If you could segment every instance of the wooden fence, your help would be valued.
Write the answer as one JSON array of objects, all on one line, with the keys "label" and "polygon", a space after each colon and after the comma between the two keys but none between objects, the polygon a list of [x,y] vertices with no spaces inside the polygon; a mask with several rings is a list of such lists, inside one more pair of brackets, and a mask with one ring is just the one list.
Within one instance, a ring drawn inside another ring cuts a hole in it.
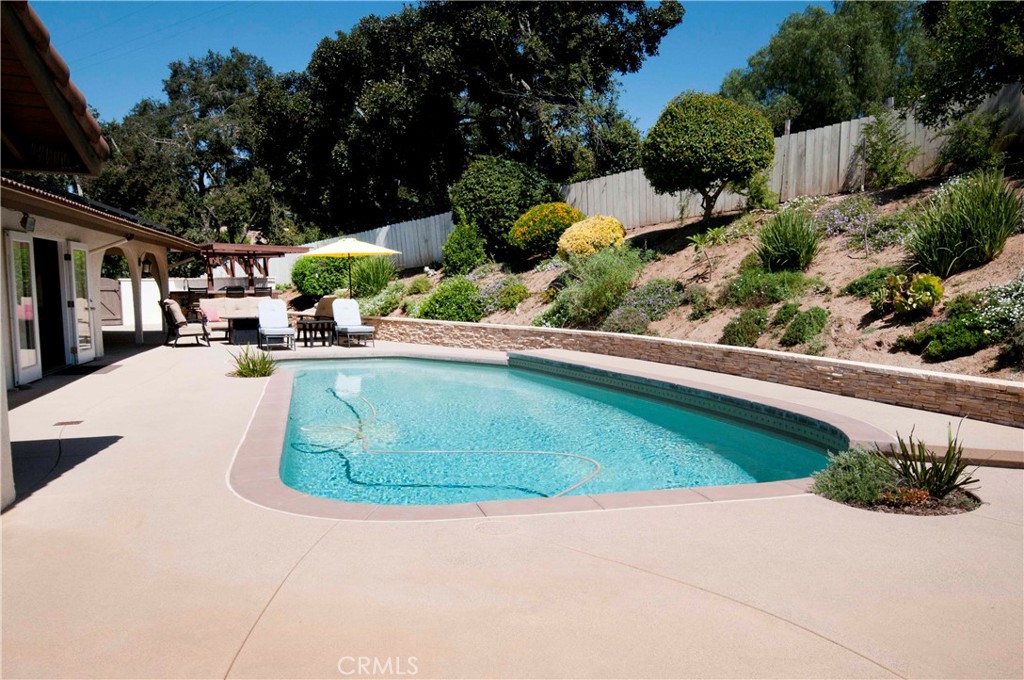
[{"label": "wooden fence", "polygon": [[[865,170],[858,153],[864,128],[873,118],[867,117],[775,138],[775,155],[770,182],[771,189],[783,202],[799,196],[827,195],[861,189]],[[692,193],[656,194],[640,168],[565,186],[562,191],[565,201],[588,215],[603,214],[618,217],[627,229],[670,221],[701,214],[700,196]],[[349,235],[356,238],[401,251],[395,258],[398,268],[422,267],[441,260],[441,248],[453,228],[450,212]],[[932,173],[942,140],[936,132],[908,117],[902,123],[908,142],[918,149],[908,169],[918,177]],[[1010,113],[1003,129],[1014,132],[1024,131],[1024,101],[1021,84],[1005,88],[982,105],[981,109],[993,112],[1003,107]],[[291,268],[297,255],[271,261],[271,274],[278,281],[290,281]],[[742,209],[745,197],[726,191],[717,200],[715,213]],[[317,247],[338,239],[330,239],[307,245]]]}]

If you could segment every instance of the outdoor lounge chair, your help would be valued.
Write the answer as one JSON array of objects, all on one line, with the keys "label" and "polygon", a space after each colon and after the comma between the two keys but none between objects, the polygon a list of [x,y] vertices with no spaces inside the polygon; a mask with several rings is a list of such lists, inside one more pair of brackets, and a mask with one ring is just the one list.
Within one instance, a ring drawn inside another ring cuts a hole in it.
[{"label": "outdoor lounge chair", "polygon": [[283,344],[290,349],[295,349],[295,331],[289,324],[285,302],[279,299],[267,298],[260,301],[258,306],[259,326],[259,339],[258,344],[261,349],[268,348],[270,344]]},{"label": "outdoor lounge chair", "polygon": [[181,337],[195,337],[198,345],[204,341],[208,347],[210,346],[209,331],[205,317],[201,317],[199,321],[190,323],[186,318],[178,302],[167,298],[160,303],[167,326],[167,336],[164,344],[170,344],[173,338],[175,347]]},{"label": "outdoor lounge chair", "polygon": [[364,345],[367,338],[375,344],[375,330],[373,326],[363,325],[359,311],[358,304],[354,299],[339,298],[334,300],[332,304],[334,320],[336,325],[335,329],[338,339],[345,337],[347,346],[351,346],[353,338],[357,340],[362,339]]}]

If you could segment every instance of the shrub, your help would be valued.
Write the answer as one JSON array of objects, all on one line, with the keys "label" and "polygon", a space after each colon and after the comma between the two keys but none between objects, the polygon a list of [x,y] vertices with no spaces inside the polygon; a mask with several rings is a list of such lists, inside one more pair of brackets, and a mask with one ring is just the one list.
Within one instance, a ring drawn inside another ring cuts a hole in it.
[{"label": "shrub", "polygon": [[647,327],[651,320],[644,312],[636,308],[623,305],[615,309],[600,326],[601,331],[641,335],[646,333]]},{"label": "shrub", "polygon": [[930,313],[934,306],[940,302],[944,292],[941,280],[936,276],[918,273],[909,278],[903,274],[893,274],[887,277],[883,287],[873,292],[870,297],[872,310],[881,315],[892,312],[899,317],[906,317]]},{"label": "shrub", "polygon": [[482,289],[480,294],[483,301],[483,316],[488,316],[498,311],[506,311],[514,309],[524,300],[528,298],[530,294],[528,289],[517,276],[505,276]]},{"label": "shrub", "polygon": [[752,269],[744,272],[727,283],[721,295],[721,301],[725,304],[736,306],[756,307],[765,306],[795,298],[808,289],[815,280],[808,278],[800,272],[787,271],[773,272]]},{"label": "shrub", "polygon": [[401,307],[405,315],[411,318],[420,318],[420,309],[424,301],[424,298],[406,298],[402,300]]},{"label": "shrub", "polygon": [[724,328],[719,343],[727,345],[753,347],[757,340],[765,332],[768,321],[768,311],[766,307],[743,310],[738,316],[728,322]]},{"label": "shrub", "polygon": [[559,200],[559,188],[538,172],[515,161],[489,156],[480,156],[471,163],[460,179],[449,191],[454,214],[461,214],[467,221],[476,225],[486,244],[486,253],[500,260],[508,253],[507,235],[518,217],[534,205]]},{"label": "shrub", "polygon": [[277,365],[270,353],[254,348],[247,344],[238,354],[232,354],[235,365],[234,377],[268,377],[276,371]]},{"label": "shrub", "polygon": [[1022,198],[1005,186],[1002,171],[990,171],[973,175],[935,195],[921,214],[906,246],[915,266],[922,270],[946,278],[952,275],[989,262],[1001,253],[1008,238],[1022,227]]},{"label": "shrub", "polygon": [[780,345],[790,347],[802,344],[806,344],[817,337],[824,329],[828,320],[828,313],[825,309],[816,306],[805,311],[801,311],[796,314],[780,340]]},{"label": "shrub", "polygon": [[691,311],[688,317],[691,320],[698,320],[704,318],[712,313],[716,308],[714,299],[710,291],[703,285],[696,284],[685,287],[681,299],[681,304],[688,304],[692,306]]},{"label": "shrub", "polygon": [[876,108],[871,112],[875,119],[864,126],[861,153],[865,163],[865,181],[868,186],[874,188],[884,188],[907,182],[914,178],[907,168],[919,150],[907,141],[906,134],[901,121],[891,109]]},{"label": "shrub", "polygon": [[897,432],[899,452],[890,459],[880,448],[876,452],[877,457],[887,465],[903,484],[911,488],[924,490],[933,498],[941,500],[950,494],[977,482],[966,470],[968,464],[963,459],[963,448],[958,439],[959,431],[955,437],[949,427],[947,449],[941,458],[928,450],[927,446],[922,440],[914,441],[913,428],[906,442]]},{"label": "shrub", "polygon": [[836,502],[865,506],[871,506],[882,500],[884,493],[895,490],[898,483],[898,477],[884,459],[869,451],[855,449],[837,454],[829,454],[829,462],[826,468],[812,475],[814,482],[810,491]]},{"label": "shrub", "polygon": [[357,258],[352,264],[352,294],[357,297],[371,297],[383,291],[394,277],[396,272],[392,259],[388,256],[381,257],[367,257]]},{"label": "shrub", "polygon": [[570,226],[561,236],[558,241],[557,249],[559,257],[567,259],[573,256],[578,257],[587,257],[603,249],[611,247],[621,247],[625,240],[625,230],[621,222],[613,217],[600,215],[596,215],[580,221]]},{"label": "shrub", "polygon": [[375,317],[386,316],[396,310],[401,303],[404,287],[400,282],[395,282],[372,297],[362,298],[358,301],[361,316],[366,316]]},{"label": "shrub", "polygon": [[418,295],[428,293],[433,287],[433,282],[427,275],[419,275],[410,280],[406,285],[404,293],[407,295]]},{"label": "shrub", "polygon": [[486,261],[485,242],[478,232],[477,228],[471,223],[460,220],[455,226],[442,248],[442,264],[446,275],[451,276],[465,275]]},{"label": "shrub", "polygon": [[760,171],[746,181],[730,186],[733,191],[746,196],[745,210],[775,210],[778,205],[778,195],[771,191],[770,184],[770,177],[768,171]]},{"label": "shrub", "polygon": [[1003,156],[998,150],[1001,136],[1000,131],[1009,114],[1005,108],[996,113],[980,111],[969,113],[946,128],[940,135],[945,138],[936,161],[937,167],[951,167],[960,172],[970,171],[978,169],[996,169],[1002,164]]},{"label": "shrub", "polygon": [[544,203],[531,208],[516,220],[508,235],[509,242],[529,256],[539,255],[550,256],[555,252],[561,236],[570,226],[585,219],[587,215],[565,203]]},{"label": "shrub", "polygon": [[308,257],[301,257],[296,261],[291,273],[291,279],[299,293],[313,297],[320,297],[331,294],[338,289],[348,286],[348,270],[350,263],[349,258],[321,257]]},{"label": "shrub", "polygon": [[1007,333],[1004,341],[1005,347],[1001,355],[1001,360],[1008,364],[1019,367],[1024,367],[1024,320],[1015,323]]},{"label": "shrub", "polygon": [[890,276],[902,273],[903,269],[900,267],[883,267],[874,269],[852,281],[840,290],[840,295],[857,297],[862,299],[870,297],[872,293],[885,287],[886,281]]},{"label": "shrub", "polygon": [[784,327],[788,325],[798,313],[800,305],[797,303],[786,303],[779,308],[771,321],[771,326],[776,327]]},{"label": "shrub", "polygon": [[807,215],[800,211],[784,210],[770,220],[758,235],[758,243],[755,249],[765,271],[805,271],[818,251],[821,235]]},{"label": "shrub", "polygon": [[681,286],[677,281],[666,279],[654,279],[643,285],[629,291],[624,295],[620,307],[625,308],[632,308],[638,310],[651,321],[661,320],[668,311],[682,304],[683,295]]},{"label": "shrub", "polygon": [[535,325],[581,328],[597,328],[614,309],[618,307],[643,265],[640,255],[630,247],[604,249],[589,257],[581,259],[573,258],[566,276],[568,282],[558,293],[551,308],[534,320]]},{"label": "shrub", "polygon": [[657,192],[695,191],[701,195],[705,219],[711,216],[718,197],[728,183],[741,184],[748,182],[755,175],[770,168],[774,158],[774,141],[771,125],[760,112],[715,95],[686,91],[669,102],[642,144],[641,161],[645,176]]},{"label": "shrub", "polygon": [[478,287],[472,281],[460,276],[444,280],[424,301],[418,310],[420,318],[452,321],[475,322],[479,321],[483,315],[483,304]]}]

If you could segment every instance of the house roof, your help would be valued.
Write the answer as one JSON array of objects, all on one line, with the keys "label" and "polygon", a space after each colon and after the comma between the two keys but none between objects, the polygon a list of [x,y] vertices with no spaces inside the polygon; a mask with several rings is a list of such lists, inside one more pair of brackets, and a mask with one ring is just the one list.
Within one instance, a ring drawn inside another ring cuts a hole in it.
[{"label": "house roof", "polygon": [[1,0],[0,5],[0,58],[2,62],[0,73],[2,132],[2,155],[0,163],[4,170],[98,174],[110,151],[99,125],[89,110],[84,96],[70,79],[70,69],[50,43],[49,32],[29,4],[21,0]]},{"label": "house roof", "polygon": [[99,231],[125,237],[183,252],[195,252],[199,250],[198,245],[171,233],[163,227],[144,223],[139,217],[72,194],[57,194],[2,177],[0,183],[3,207],[33,215],[71,223]]}]

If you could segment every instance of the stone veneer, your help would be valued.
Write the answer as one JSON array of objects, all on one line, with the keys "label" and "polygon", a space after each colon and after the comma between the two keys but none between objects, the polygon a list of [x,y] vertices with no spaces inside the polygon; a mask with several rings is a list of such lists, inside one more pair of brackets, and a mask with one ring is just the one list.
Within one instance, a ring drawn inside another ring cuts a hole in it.
[{"label": "stone veneer", "polygon": [[680,340],[599,332],[386,317],[373,320],[377,339],[397,342],[504,351],[539,349],[561,349],[609,355],[700,369],[952,415],[1016,427],[1024,426],[1024,384],[1005,381],[899,368],[767,350],[735,347]]}]

